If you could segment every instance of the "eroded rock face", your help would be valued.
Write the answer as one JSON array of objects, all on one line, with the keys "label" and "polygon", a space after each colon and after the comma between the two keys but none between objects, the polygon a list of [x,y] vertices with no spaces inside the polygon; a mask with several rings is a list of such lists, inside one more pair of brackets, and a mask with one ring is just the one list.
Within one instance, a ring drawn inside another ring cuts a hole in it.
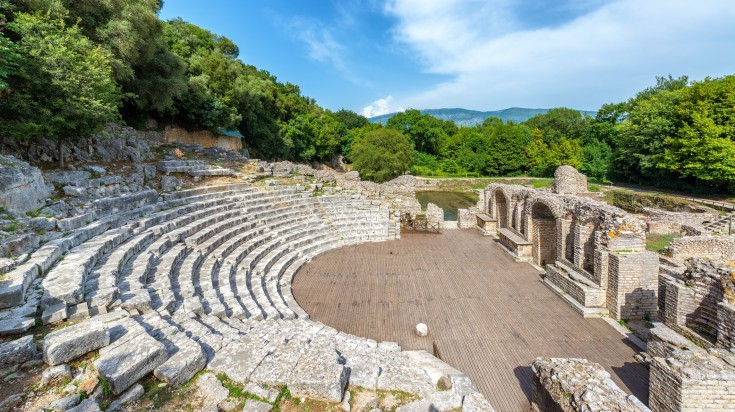
[{"label": "eroded rock face", "polygon": [[21,212],[26,212],[38,209],[45,205],[45,201],[51,194],[53,187],[45,182],[39,169],[31,166],[26,162],[19,160],[12,156],[4,156],[0,155],[0,207],[11,210]]},{"label": "eroded rock face", "polygon": [[587,192],[587,176],[577,171],[573,166],[564,165],[557,168],[554,174],[554,181],[553,192],[560,194],[574,194]]}]

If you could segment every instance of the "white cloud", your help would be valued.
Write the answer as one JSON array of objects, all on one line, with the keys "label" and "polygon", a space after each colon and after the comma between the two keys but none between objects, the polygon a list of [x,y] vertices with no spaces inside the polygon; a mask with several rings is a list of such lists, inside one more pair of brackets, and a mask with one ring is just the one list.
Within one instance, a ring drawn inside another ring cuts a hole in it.
[{"label": "white cloud", "polygon": [[696,2],[680,0],[618,0],[602,6],[560,26],[523,29],[522,15],[516,14],[514,0],[481,1],[477,0],[388,0],[385,12],[397,19],[393,35],[395,41],[408,46],[422,63],[425,71],[452,76],[450,80],[412,95],[398,96],[397,102],[406,107],[462,107],[478,109],[498,109],[511,106],[538,107],[568,106],[583,109],[597,109],[602,103],[625,100],[637,91],[654,83],[656,75],[688,75],[693,79],[734,73],[735,37],[735,9],[729,1],[703,0]]},{"label": "white cloud", "polygon": [[394,99],[392,96],[387,96],[387,97],[379,99],[373,102],[367,106],[362,109],[362,115],[368,118],[390,113],[401,111],[404,110],[401,108],[397,108],[391,105]]},{"label": "white cloud", "polygon": [[369,85],[370,83],[357,76],[349,66],[347,56],[350,50],[343,43],[337,40],[339,37],[339,25],[328,25],[318,20],[302,18],[292,18],[287,25],[293,36],[305,44],[309,58],[314,61],[330,66],[343,78],[357,85]]}]

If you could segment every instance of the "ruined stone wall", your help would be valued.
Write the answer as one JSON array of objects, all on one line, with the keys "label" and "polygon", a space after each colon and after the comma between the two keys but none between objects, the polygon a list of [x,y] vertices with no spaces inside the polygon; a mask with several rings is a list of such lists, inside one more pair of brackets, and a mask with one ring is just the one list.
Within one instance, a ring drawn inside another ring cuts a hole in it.
[{"label": "ruined stone wall", "polygon": [[539,264],[552,264],[557,260],[556,253],[557,248],[556,227],[556,222],[551,219],[533,219],[534,238],[541,239],[546,239],[546,241],[536,242],[534,243],[533,252],[534,261]]},{"label": "ruined stone wall", "polygon": [[735,350],[735,305],[729,302],[720,302],[718,305],[718,331],[717,346],[730,350]]},{"label": "ruined stone wall", "polygon": [[587,192],[587,176],[577,171],[574,167],[565,165],[557,168],[554,175],[554,179],[553,192],[560,194],[574,194]]},{"label": "ruined stone wall", "polygon": [[477,225],[476,218],[477,212],[477,208],[471,208],[467,209],[458,209],[458,227],[463,229],[468,228],[472,228]]},{"label": "ruined stone wall", "polygon": [[238,151],[243,148],[242,139],[238,137],[217,135],[207,130],[203,130],[190,132],[183,128],[169,126],[164,129],[162,134],[165,142],[177,142],[185,144],[196,144],[206,148],[211,147],[220,147],[229,150]]},{"label": "ruined stone wall", "polygon": [[641,212],[647,216],[645,220],[648,226],[648,233],[657,234],[678,234],[682,233],[682,225],[689,225],[697,227],[701,227],[706,222],[714,222],[720,217],[713,213],[699,213],[673,212],[650,208],[642,208]]},{"label": "ruined stone wall", "polygon": [[687,269],[682,279],[687,288],[692,292],[692,299],[696,306],[692,312],[687,315],[687,326],[695,330],[702,331],[712,336],[717,336],[718,314],[718,304],[724,299],[722,278],[726,275],[724,268],[720,268],[718,264],[707,259],[702,259],[697,258],[687,261]]},{"label": "ruined stone wall", "polygon": [[427,208],[425,213],[427,221],[431,223],[440,223],[440,228],[444,221],[444,213],[443,209],[432,203],[428,203]]},{"label": "ruined stone wall", "polygon": [[609,277],[607,293],[608,303],[608,309],[614,318],[630,320],[634,319],[655,318],[658,307],[657,293],[658,289],[658,258],[655,253],[645,252],[641,253],[609,253]]},{"label": "ruined stone wall", "polygon": [[610,379],[610,375],[601,365],[590,362],[585,359],[538,358],[530,365],[534,376],[531,397],[532,409],[539,412],[556,411],[571,412],[602,411],[651,412],[640,401],[633,396],[629,396]]},{"label": "ruined stone wall", "polygon": [[657,412],[706,411],[714,412],[735,410],[735,369],[732,364],[727,362],[720,357],[701,352],[683,351],[675,351],[667,358],[656,357],[650,364],[650,393],[649,404],[652,411]]},{"label": "ruined stone wall", "polygon": [[735,235],[727,236],[702,235],[700,236],[691,236],[675,239],[671,242],[670,246],[665,249],[664,254],[676,260],[681,261],[694,257],[705,257],[718,260],[735,260]]}]

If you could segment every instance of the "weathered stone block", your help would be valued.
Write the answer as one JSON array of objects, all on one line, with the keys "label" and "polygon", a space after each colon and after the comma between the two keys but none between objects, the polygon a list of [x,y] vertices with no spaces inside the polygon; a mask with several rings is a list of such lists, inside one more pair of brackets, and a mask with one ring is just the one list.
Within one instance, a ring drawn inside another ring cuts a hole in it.
[{"label": "weathered stone block", "polygon": [[2,343],[0,343],[0,368],[4,368],[9,366],[21,364],[33,358],[36,354],[36,347],[32,336],[26,336],[18,339]]},{"label": "weathered stone block", "polygon": [[44,206],[46,198],[50,197],[53,187],[45,182],[39,169],[31,166],[26,162],[19,160],[12,156],[6,156],[0,155],[0,207],[21,212],[33,211]]},{"label": "weathered stone block", "polygon": [[114,394],[119,394],[167,360],[167,351],[163,344],[146,334],[142,334],[123,345],[118,346],[102,355],[94,364],[100,375],[107,379]]},{"label": "weathered stone block", "polygon": [[54,332],[49,333],[45,338],[43,352],[45,362],[51,365],[56,365],[68,362],[90,352],[110,344],[110,334],[107,325],[92,320],[67,327]]}]

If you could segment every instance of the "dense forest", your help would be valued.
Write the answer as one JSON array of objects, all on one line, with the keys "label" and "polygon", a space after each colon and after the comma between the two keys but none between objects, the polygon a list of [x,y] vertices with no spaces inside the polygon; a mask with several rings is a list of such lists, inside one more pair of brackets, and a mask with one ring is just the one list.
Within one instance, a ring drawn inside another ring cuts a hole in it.
[{"label": "dense forest", "polygon": [[366,178],[382,182],[404,172],[432,176],[550,176],[558,165],[571,164],[598,181],[614,180],[690,190],[735,191],[735,75],[692,82],[685,78],[664,77],[626,102],[602,105],[594,118],[571,109],[557,108],[518,124],[491,117],[478,126],[462,126],[411,109],[393,116],[383,127],[349,110],[332,111],[321,108],[295,85],[279,81],[276,77],[239,59],[239,47],[229,39],[179,19],[164,21],[159,19],[160,0],[0,0],[0,131],[17,139],[50,138],[62,144],[98,131],[112,121],[140,127],[149,119],[156,119],[159,125],[174,124],[193,130],[237,129],[244,137],[244,142],[254,157],[324,163],[341,154]]}]

